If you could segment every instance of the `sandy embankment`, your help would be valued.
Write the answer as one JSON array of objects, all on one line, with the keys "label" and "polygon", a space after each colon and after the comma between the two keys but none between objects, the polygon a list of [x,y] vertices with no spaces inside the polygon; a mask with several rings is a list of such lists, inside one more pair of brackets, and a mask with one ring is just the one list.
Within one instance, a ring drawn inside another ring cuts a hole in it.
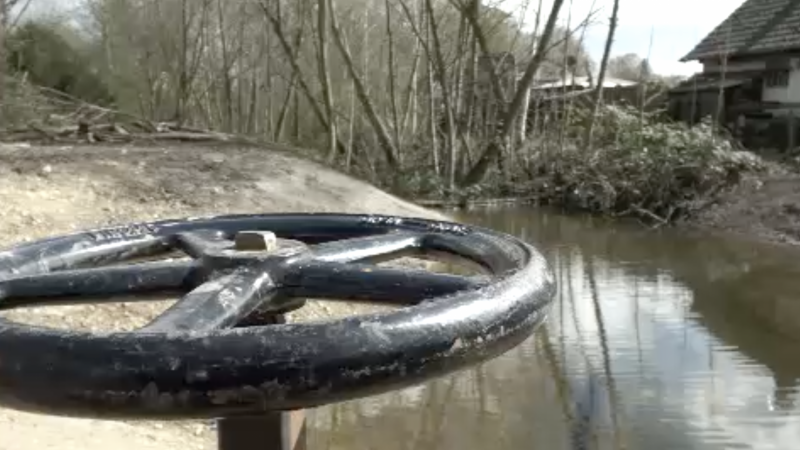
[{"label": "sandy embankment", "polygon": [[[153,147],[17,147],[0,144],[0,246],[105,224],[223,213],[306,211],[392,214],[443,219],[439,214],[404,201],[368,185],[309,161],[294,158],[280,151],[226,146],[209,148],[194,146]],[[0,450],[107,450],[126,450],[215,448],[214,434],[201,423],[125,423],[40,416],[0,409]],[[11,312],[4,315],[20,321],[89,330],[128,329],[144,323],[166,307],[168,302],[39,308]],[[352,308],[319,304],[310,305],[306,312],[310,317],[352,313]]]}]

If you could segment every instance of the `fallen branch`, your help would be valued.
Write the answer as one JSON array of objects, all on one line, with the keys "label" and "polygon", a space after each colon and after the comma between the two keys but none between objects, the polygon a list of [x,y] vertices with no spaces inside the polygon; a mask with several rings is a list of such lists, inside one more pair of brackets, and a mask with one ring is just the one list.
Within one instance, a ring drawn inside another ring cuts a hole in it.
[{"label": "fallen branch", "polygon": [[0,130],[0,141],[7,142],[75,142],[80,143],[107,142],[161,141],[241,143],[242,144],[260,144],[257,140],[237,135],[180,126],[174,123],[149,123],[140,119],[127,124],[113,123],[106,123],[92,124],[85,122],[68,126],[49,126],[36,123],[29,123],[26,127],[6,130]]},{"label": "fallen branch", "polygon": [[637,205],[631,205],[631,210],[632,210],[641,215],[649,218],[656,222],[655,228],[669,224],[668,219],[662,217],[649,210],[644,208]]}]

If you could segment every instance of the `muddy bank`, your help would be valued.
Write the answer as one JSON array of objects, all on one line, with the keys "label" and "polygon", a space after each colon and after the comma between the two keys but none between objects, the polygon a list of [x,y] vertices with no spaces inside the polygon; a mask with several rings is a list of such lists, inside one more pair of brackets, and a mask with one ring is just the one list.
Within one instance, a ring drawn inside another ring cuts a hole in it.
[{"label": "muddy bank", "polygon": [[[0,144],[0,246],[101,225],[212,214],[259,212],[323,212],[378,213],[444,219],[442,215],[397,198],[369,185],[307,160],[296,158],[282,151],[231,146],[202,147],[194,145],[134,147],[75,146],[65,147],[31,147]],[[214,437],[207,424],[195,422],[181,423],[128,423],[49,417],[0,409],[0,441],[0,449],[28,450],[117,449],[215,448]],[[162,302],[37,308],[9,312],[2,315],[24,322],[65,328],[89,330],[131,329],[147,322],[170,304],[170,298]],[[306,307],[296,321],[356,313],[364,310],[317,302]]]},{"label": "muddy bank", "polygon": [[[688,216],[669,222],[659,217],[640,217],[641,222],[647,226],[659,226],[669,225],[685,228],[718,231],[738,235],[745,238],[778,244],[800,245],[800,174],[792,173],[782,170],[778,174],[762,175],[758,177],[750,176],[714,200],[704,205]],[[518,197],[485,198],[449,200],[443,199],[427,199],[417,200],[418,205],[446,210],[460,210],[547,204],[537,197],[522,196]],[[587,213],[580,209],[576,211],[551,204],[548,209],[559,210],[565,213]],[[595,216],[606,217],[606,214],[594,212]],[[621,217],[626,220],[631,217]]]},{"label": "muddy bank", "polygon": [[685,223],[687,225],[724,231],[754,239],[775,243],[800,245],[800,174],[784,174],[763,177],[759,179],[749,179],[744,181],[734,189],[722,195],[719,200]]}]

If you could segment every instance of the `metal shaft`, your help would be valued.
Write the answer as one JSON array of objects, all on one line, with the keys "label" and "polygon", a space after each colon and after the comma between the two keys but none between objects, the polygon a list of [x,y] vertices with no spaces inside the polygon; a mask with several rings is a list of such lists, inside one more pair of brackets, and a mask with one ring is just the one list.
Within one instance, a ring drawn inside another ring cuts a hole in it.
[{"label": "metal shaft", "polygon": [[[271,412],[261,416],[247,417],[235,417],[218,419],[218,450],[306,450],[306,433],[305,414],[303,410],[286,412]],[[275,246],[274,234],[254,233],[238,233],[235,244],[238,251],[266,250],[273,250]],[[265,316],[257,313],[260,324],[281,324],[286,322],[285,316],[281,314]]]},{"label": "metal shaft", "polygon": [[255,417],[246,417],[226,418],[218,420],[218,450],[307,450],[305,412],[301,410],[289,412],[277,412]]}]

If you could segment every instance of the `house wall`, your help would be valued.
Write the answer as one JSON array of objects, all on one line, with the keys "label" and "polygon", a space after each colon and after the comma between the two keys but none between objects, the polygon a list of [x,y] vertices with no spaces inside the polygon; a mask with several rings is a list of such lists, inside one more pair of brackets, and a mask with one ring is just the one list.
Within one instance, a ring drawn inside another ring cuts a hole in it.
[{"label": "house wall", "polygon": [[[774,108],[766,110],[776,115],[785,115],[791,112],[800,117],[800,58],[795,57],[791,58],[784,57],[780,59],[786,64],[782,67],[790,67],[789,81],[787,86],[768,86],[765,80],[763,83],[762,101],[768,102],[789,103],[784,107]],[[746,60],[742,61],[730,61],[725,66],[715,61],[703,61],[703,73],[718,73],[724,70],[725,72],[730,73],[749,71],[755,72],[767,70],[767,61],[763,60]]]},{"label": "house wall", "polygon": [[769,111],[776,115],[785,115],[791,112],[795,115],[800,115],[800,69],[792,69],[789,74],[788,85],[779,87],[768,87],[765,82],[763,89],[763,93],[762,100],[772,102],[789,103],[786,107],[771,109]]}]

